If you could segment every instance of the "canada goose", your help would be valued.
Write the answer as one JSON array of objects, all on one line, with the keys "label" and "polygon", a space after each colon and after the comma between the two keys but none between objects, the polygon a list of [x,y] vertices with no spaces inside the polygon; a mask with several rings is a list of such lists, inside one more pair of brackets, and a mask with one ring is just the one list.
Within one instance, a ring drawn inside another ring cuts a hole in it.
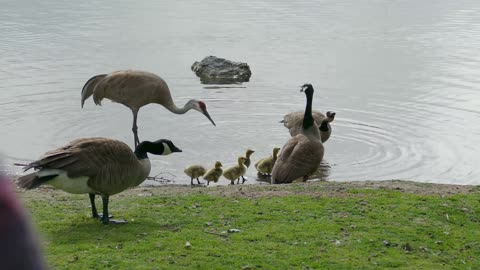
[{"label": "canada goose", "polygon": [[110,196],[139,185],[146,179],[150,172],[151,166],[147,154],[162,155],[167,155],[174,152],[183,152],[169,140],[163,139],[154,142],[146,141],[141,142],[133,153],[128,145],[120,141],[106,138],[95,137],[77,139],[64,146],[44,154],[40,159],[33,162],[24,167],[25,171],[34,168],[35,172],[20,177],[18,181],[19,186],[26,189],[33,189],[43,184],[47,184],[74,194],[89,194],[92,210],[92,217],[99,218],[94,200],[96,194],[101,195],[103,204],[103,213],[102,220],[103,224],[125,222],[110,220],[108,213],[108,204]]},{"label": "canada goose", "polygon": [[246,173],[246,169],[247,169],[243,162],[247,161],[245,157],[239,157],[238,160],[238,164],[227,168],[223,171],[223,176],[229,180],[231,181],[231,185],[234,185],[234,181],[237,179],[238,179]]},{"label": "canada goose", "polygon": [[[251,161],[251,157],[250,159],[251,155],[256,151],[249,149],[247,149],[245,156],[246,160],[245,160],[244,164],[248,170],[249,165],[250,167]],[[243,175],[241,176],[242,180],[242,185],[246,180]],[[237,184],[239,184],[239,180],[241,179],[238,179],[237,182]]]},{"label": "canada goose", "polygon": [[198,183],[199,184],[200,184],[199,177],[203,176],[205,174],[206,170],[203,166],[199,165],[192,165],[184,169],[185,174],[187,174],[190,178],[191,176],[191,184],[193,187],[193,179],[196,179]]},{"label": "canada goose", "polygon": [[133,125],[132,130],[134,134],[135,146],[140,142],[138,137],[137,128],[137,115],[141,107],[151,103],[159,104],[163,106],[172,113],[179,114],[183,114],[192,109],[199,111],[207,117],[215,127],[214,122],[207,111],[205,103],[195,99],[191,99],[181,108],[177,107],[173,101],[168,85],[162,78],[150,72],[133,70],[128,70],[124,71],[118,71],[108,74],[97,75],[89,79],[82,88],[81,97],[81,103],[82,109],[86,100],[92,95],[95,105],[100,105],[103,98],[109,99],[115,102],[120,103],[130,108],[133,114]]},{"label": "canada goose", "polygon": [[[318,111],[311,111],[316,124],[319,126],[320,136],[322,143],[326,142],[329,138],[332,132],[332,129],[330,123],[334,121],[336,113],[331,111],[327,111],[326,118],[324,114]],[[293,112],[285,115],[283,120],[279,122],[284,124],[287,129],[289,129],[290,136],[294,136],[301,132],[303,128],[302,126],[304,115],[304,111],[299,111]],[[328,121],[324,123],[325,118]]]},{"label": "canada goose", "polygon": [[255,164],[255,168],[256,168],[259,174],[263,174],[270,175],[272,171],[274,164],[277,159],[277,155],[280,149],[281,148],[274,148],[271,156],[264,158],[260,160]]},{"label": "canada goose", "polygon": [[223,172],[222,168],[222,163],[216,160],[215,167],[207,171],[203,177],[207,182],[207,186],[208,186],[210,181],[212,181],[215,183],[218,181]]},{"label": "canada goose", "polygon": [[271,180],[273,184],[290,183],[298,178],[303,177],[303,181],[306,181],[310,175],[316,171],[319,166],[324,154],[324,148],[320,138],[319,129],[312,116],[312,102],[314,90],[312,84],[303,84],[301,91],[304,91],[307,99],[302,128],[302,132],[290,138],[283,147],[272,170],[272,176]]}]

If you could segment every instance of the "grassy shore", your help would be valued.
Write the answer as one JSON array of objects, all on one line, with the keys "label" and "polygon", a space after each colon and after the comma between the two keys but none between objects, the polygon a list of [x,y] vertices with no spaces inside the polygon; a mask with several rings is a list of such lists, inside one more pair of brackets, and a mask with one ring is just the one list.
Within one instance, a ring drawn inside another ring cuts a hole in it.
[{"label": "grassy shore", "polygon": [[50,265],[56,269],[382,269],[389,268],[412,269],[480,269],[480,191],[479,187],[424,184],[402,181],[352,182],[347,183],[317,182],[277,186],[255,185],[197,188],[182,186],[140,187],[111,197],[110,211],[117,218],[125,218],[129,223],[124,225],[104,225],[89,217],[90,212],[88,196],[68,194],[57,190],[43,189],[19,193],[42,237],[42,243]]}]

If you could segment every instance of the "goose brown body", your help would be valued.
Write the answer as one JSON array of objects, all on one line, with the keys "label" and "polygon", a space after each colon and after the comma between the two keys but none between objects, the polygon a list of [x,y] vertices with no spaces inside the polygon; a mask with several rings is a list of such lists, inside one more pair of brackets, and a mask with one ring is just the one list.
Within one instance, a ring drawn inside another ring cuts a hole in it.
[{"label": "goose brown body", "polygon": [[[145,180],[150,172],[150,162],[140,162],[128,145],[120,141],[104,138],[96,137],[98,138],[85,138],[74,140],[67,145],[45,153],[40,159],[29,164],[25,169],[35,168],[42,169],[58,169],[66,172],[68,178],[73,179],[83,177],[88,177],[87,184],[93,193],[101,195],[113,195],[140,184]],[[30,175],[27,175],[19,179],[22,186],[22,180]],[[32,176],[39,173],[35,172],[30,174]]]},{"label": "goose brown body", "polygon": [[75,140],[64,146],[45,153],[42,157],[24,167],[25,172],[33,167],[36,171],[19,178],[18,185],[23,188],[32,189],[44,184],[48,184],[70,193],[81,194],[89,193],[92,206],[92,217],[99,217],[94,202],[95,195],[102,195],[104,211],[103,222],[109,224],[108,211],[108,202],[109,196],[119,193],[129,188],[137,186],[143,182],[149,174],[151,168],[147,153],[159,155],[167,155],[173,152],[182,152],[171,141],[162,139],[155,142],[146,141],[139,144],[133,152],[128,145],[120,141],[106,138],[95,137],[93,138],[84,138]]},{"label": "goose brown body", "polygon": [[[327,141],[330,137],[332,132],[332,128],[330,123],[333,122],[336,114],[335,112],[327,112],[327,117],[322,113],[318,111],[312,111],[312,115],[320,131],[320,138],[323,143]],[[303,131],[303,126],[302,126],[304,115],[304,111],[297,111],[286,114],[281,122],[288,129],[291,136],[295,136]],[[322,122],[327,119],[324,130],[321,126]]]},{"label": "goose brown body", "polygon": [[302,176],[305,182],[310,175],[314,173],[318,168],[323,157],[324,153],[324,148],[320,138],[318,126],[313,119],[311,110],[313,95],[313,87],[309,84],[305,84],[301,89],[305,88],[305,92],[307,99],[307,103],[304,115],[302,129],[300,133],[290,138],[283,147],[272,170],[272,184],[290,183]]}]

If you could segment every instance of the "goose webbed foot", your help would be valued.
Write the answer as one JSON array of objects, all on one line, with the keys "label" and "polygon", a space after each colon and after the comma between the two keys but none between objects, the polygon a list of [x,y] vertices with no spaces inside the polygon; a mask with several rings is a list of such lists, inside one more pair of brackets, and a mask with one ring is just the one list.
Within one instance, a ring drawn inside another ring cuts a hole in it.
[{"label": "goose webbed foot", "polygon": [[[91,217],[99,219],[103,220],[103,214],[97,214],[97,216],[93,216]],[[109,215],[109,217],[108,215],[109,219],[113,218],[113,215]]]},{"label": "goose webbed foot", "polygon": [[191,186],[194,187],[200,186],[204,186],[204,184],[200,182],[198,178],[196,178],[197,182],[197,184],[194,184],[193,179],[195,178],[191,178]]},{"label": "goose webbed foot", "polygon": [[114,220],[110,219],[110,215],[108,213],[109,195],[104,195],[102,196],[103,208],[103,214],[101,218],[102,223],[106,225],[107,224],[125,224],[128,223],[124,220]]},{"label": "goose webbed foot", "polygon": [[125,224],[128,222],[124,220],[117,220],[109,219],[111,218],[105,219],[101,218],[102,223],[106,225],[107,224],[113,224],[117,225],[121,224]]},{"label": "goose webbed foot", "polygon": [[244,178],[244,176],[241,176],[242,180],[242,184],[244,184],[247,180],[248,179]]}]

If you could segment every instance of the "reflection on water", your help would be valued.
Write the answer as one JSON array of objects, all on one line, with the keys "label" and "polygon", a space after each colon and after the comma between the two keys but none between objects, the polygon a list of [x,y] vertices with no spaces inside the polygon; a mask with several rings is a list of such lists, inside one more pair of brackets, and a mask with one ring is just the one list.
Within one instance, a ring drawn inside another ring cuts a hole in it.
[{"label": "reflection on water", "polygon": [[[147,70],[159,74],[168,82],[175,102],[181,106],[192,97],[203,100],[218,127],[213,126],[199,113],[175,115],[156,105],[145,106],[139,116],[140,139],[168,138],[185,151],[181,154],[152,158],[152,174],[165,173],[177,183],[189,183],[182,168],[195,163],[209,167],[218,159],[227,167],[235,163],[248,147],[256,150],[253,159],[269,155],[272,148],[282,146],[288,139],[288,131],[279,122],[285,113],[303,109],[305,98],[298,90],[299,85],[308,82],[315,86],[314,109],[337,111],[330,140],[326,143],[324,164],[314,178],[320,180],[410,179],[425,182],[479,184],[480,169],[475,162],[479,159],[480,123],[480,57],[477,52],[480,45],[480,2],[471,0],[447,1],[399,1],[375,0],[366,4],[351,0],[333,1],[266,1],[234,2],[215,0],[199,1],[105,1],[101,4],[90,1],[63,2],[49,0],[35,2],[7,1],[0,10],[0,96],[1,150],[9,163],[30,161],[46,151],[80,137],[101,136],[119,139],[132,144],[131,112],[122,105],[106,102],[100,107],[90,102],[80,109],[80,91],[86,80],[94,75],[130,68]],[[190,69],[192,62],[209,54],[248,63],[253,73],[250,82],[239,85],[203,85]],[[256,172],[251,167],[247,173],[250,184],[256,182]],[[9,173],[19,173],[19,168],[7,167]],[[218,184],[229,184],[225,179]]]}]

